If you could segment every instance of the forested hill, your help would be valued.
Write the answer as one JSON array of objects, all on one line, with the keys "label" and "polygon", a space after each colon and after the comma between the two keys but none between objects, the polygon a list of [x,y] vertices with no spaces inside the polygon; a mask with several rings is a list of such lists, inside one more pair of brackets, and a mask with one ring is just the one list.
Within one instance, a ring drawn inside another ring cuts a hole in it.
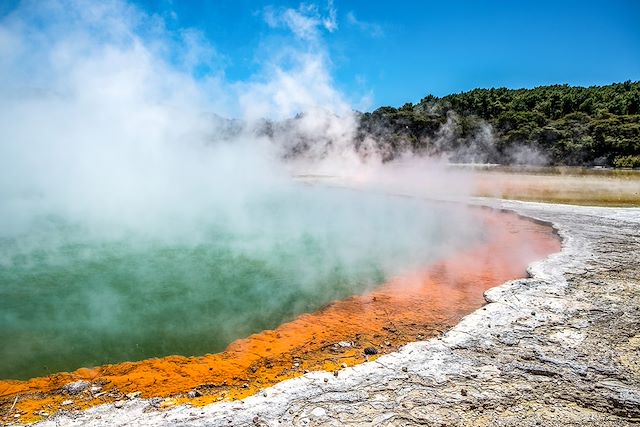
[{"label": "forested hill", "polygon": [[439,98],[431,95],[424,98],[417,104],[408,103],[399,108],[382,107],[370,113],[362,113],[358,135],[358,144],[374,142],[389,160],[406,151],[429,155],[448,155],[451,161],[501,163],[544,163],[558,165],[607,165],[619,167],[640,167],[640,82],[627,82],[604,86],[576,87],[565,85],[543,86],[532,89],[478,89]]}]

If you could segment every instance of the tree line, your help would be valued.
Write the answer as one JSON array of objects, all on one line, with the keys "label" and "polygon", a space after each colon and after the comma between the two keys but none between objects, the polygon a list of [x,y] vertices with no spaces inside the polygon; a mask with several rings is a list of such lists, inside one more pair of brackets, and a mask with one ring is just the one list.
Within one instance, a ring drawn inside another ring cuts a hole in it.
[{"label": "tree line", "polygon": [[356,146],[373,143],[388,161],[407,152],[423,155],[446,155],[453,161],[511,164],[516,163],[545,163],[553,165],[640,167],[640,82],[627,81],[603,86],[580,87],[565,85],[542,86],[531,89],[513,89],[501,88],[481,89],[440,97],[429,95],[416,104],[408,103],[399,108],[381,107],[372,112],[361,113],[356,140]]}]

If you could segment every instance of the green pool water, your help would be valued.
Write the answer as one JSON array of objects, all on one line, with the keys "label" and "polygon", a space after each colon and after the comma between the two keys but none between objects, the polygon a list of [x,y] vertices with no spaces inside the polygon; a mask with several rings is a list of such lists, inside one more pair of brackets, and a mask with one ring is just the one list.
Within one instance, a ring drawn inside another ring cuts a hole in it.
[{"label": "green pool water", "polygon": [[115,224],[97,226],[88,221],[73,221],[54,215],[35,216],[18,232],[5,232],[0,243],[0,377],[21,379],[102,364],[175,354],[198,355],[221,351],[233,340],[276,326],[302,313],[316,310],[335,300],[374,288],[389,277],[432,261],[471,240],[481,238],[481,233],[450,210],[421,201],[342,190],[299,186],[287,193],[241,203],[242,208],[231,211],[214,207],[196,220],[168,220],[150,230]]}]

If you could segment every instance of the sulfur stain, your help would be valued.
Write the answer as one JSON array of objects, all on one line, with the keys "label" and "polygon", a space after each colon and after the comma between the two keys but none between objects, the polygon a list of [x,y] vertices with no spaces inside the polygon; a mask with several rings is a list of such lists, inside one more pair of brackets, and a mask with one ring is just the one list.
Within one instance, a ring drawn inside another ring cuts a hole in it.
[{"label": "sulfur stain", "polygon": [[[351,366],[396,350],[406,343],[436,336],[457,323],[461,318],[484,304],[483,291],[509,280],[525,277],[528,264],[560,249],[560,243],[550,227],[523,219],[515,214],[481,210],[479,214],[488,232],[488,239],[412,274],[396,278],[373,292],[334,302],[318,312],[302,315],[274,330],[268,330],[234,342],[224,352],[197,357],[175,356],[109,365],[23,381],[0,381],[0,416],[3,423],[16,422],[15,414],[20,414],[19,423],[33,422],[62,410],[80,409],[125,399],[128,393],[141,392],[140,398],[164,397],[159,407],[168,407],[187,402],[196,405],[204,405],[221,400],[241,399],[284,380],[302,375],[307,371],[337,371],[344,365]],[[89,380],[100,392],[87,391],[71,396],[61,390],[64,385],[79,380]],[[377,355],[367,356],[363,350],[368,347],[376,348]]]}]

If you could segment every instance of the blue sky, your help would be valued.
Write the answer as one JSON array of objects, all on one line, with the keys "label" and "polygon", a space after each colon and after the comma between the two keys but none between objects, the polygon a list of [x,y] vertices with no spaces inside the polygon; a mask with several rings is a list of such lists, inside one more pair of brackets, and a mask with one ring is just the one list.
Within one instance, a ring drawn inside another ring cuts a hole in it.
[{"label": "blue sky", "polygon": [[[335,0],[337,30],[323,34],[332,62],[332,72],[337,85],[345,92],[355,97],[360,92],[371,90],[373,107],[384,105],[400,105],[407,101],[417,101],[430,92],[438,96],[479,87],[531,87],[547,84],[597,85],[619,81],[640,79],[640,1],[455,1],[402,1],[388,2]],[[148,11],[159,13],[175,12],[178,24],[200,28],[216,48],[228,58],[226,71],[229,78],[245,79],[256,67],[255,51],[265,37],[272,36],[274,31],[266,25],[260,11],[269,6],[298,8],[300,2],[226,1],[168,1],[146,0],[139,3]],[[317,3],[320,10],[327,8],[327,3]]]},{"label": "blue sky", "polygon": [[[318,18],[332,20],[332,26],[318,25],[319,38],[330,59],[330,70],[336,86],[351,99],[358,99],[368,93],[371,99],[370,109],[383,105],[399,106],[408,101],[416,102],[429,93],[440,96],[480,87],[531,87],[548,84],[597,85],[626,80],[640,80],[640,1],[609,0],[605,1],[399,1],[392,2],[335,0],[314,2]],[[136,4],[145,11],[164,17],[168,26],[174,29],[190,27],[200,30],[219,54],[226,77],[231,81],[244,81],[255,73],[270,46],[302,43],[294,40],[289,29],[267,24],[264,10],[282,11],[289,8],[302,11],[299,1],[199,0],[135,0]]]}]

